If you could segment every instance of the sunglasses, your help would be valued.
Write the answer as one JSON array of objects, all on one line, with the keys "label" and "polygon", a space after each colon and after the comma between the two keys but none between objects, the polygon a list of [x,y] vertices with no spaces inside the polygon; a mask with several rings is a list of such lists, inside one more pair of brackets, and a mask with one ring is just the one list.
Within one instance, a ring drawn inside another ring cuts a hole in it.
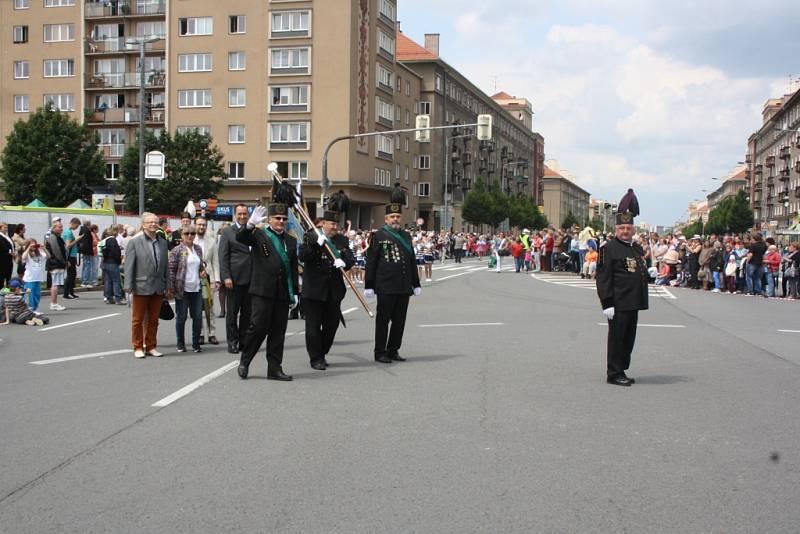
[{"label": "sunglasses", "polygon": [[288,219],[288,217],[277,216],[273,216],[274,219],[280,221],[287,221]]},{"label": "sunglasses", "polygon": [[182,235],[186,235],[195,236],[196,234],[196,232],[183,232]]}]

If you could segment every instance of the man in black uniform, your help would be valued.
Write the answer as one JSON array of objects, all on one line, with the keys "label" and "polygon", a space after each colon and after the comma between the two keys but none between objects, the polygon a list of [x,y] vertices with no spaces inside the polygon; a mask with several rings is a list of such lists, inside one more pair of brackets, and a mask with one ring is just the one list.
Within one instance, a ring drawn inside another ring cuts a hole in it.
[{"label": "man in black uniform", "polygon": [[[300,246],[298,255],[304,266],[302,290],[302,301],[305,317],[305,336],[311,367],[317,370],[325,370],[328,364],[325,358],[332,346],[339,324],[343,320],[340,305],[346,293],[345,285],[340,268],[347,270],[351,269],[355,263],[355,258],[349,247],[349,240],[338,233],[339,212],[325,211],[321,230],[306,233],[304,243]],[[334,257],[331,257],[325,246],[326,242],[334,252]]]},{"label": "man in black uniform", "polygon": [[265,208],[261,205],[256,207],[245,227],[239,230],[236,240],[251,247],[252,268],[249,289],[251,304],[251,320],[244,338],[238,374],[243,379],[247,378],[250,363],[263,342],[267,338],[266,356],[268,365],[267,378],[272,380],[291,381],[292,377],[284,373],[281,367],[289,309],[299,304],[298,285],[298,265],[296,240],[285,232],[288,216],[287,204],[270,203],[268,227],[259,226],[265,218]]},{"label": "man in black uniform", "polygon": [[219,240],[219,255],[220,277],[226,288],[226,334],[229,353],[239,354],[244,336],[250,323],[250,304],[249,287],[251,275],[251,258],[250,247],[241,243],[237,239],[238,232],[245,227],[249,218],[248,210],[246,204],[236,204],[235,209],[235,220],[233,224],[223,230]]},{"label": "man in black uniform", "polygon": [[623,202],[634,193],[630,190],[620,203],[616,219],[616,236],[600,247],[596,273],[596,285],[604,315],[608,321],[609,327],[607,343],[607,382],[614,385],[630,386],[634,383],[634,379],[627,377],[625,371],[629,368],[631,356],[635,341],[639,310],[648,310],[648,274],[642,247],[633,241],[634,225],[634,216],[638,214],[638,203],[633,195],[633,210],[629,209],[632,204]]},{"label": "man in black uniform", "polygon": [[[376,362],[387,363],[406,360],[399,355],[410,296],[421,294],[421,286],[411,237],[409,233],[401,229],[402,207],[400,203],[393,202],[386,207],[385,225],[373,235],[367,255],[365,271],[365,296],[370,298],[377,294],[377,313],[375,327],[375,338],[374,357]],[[389,322],[392,328],[389,333]]]}]

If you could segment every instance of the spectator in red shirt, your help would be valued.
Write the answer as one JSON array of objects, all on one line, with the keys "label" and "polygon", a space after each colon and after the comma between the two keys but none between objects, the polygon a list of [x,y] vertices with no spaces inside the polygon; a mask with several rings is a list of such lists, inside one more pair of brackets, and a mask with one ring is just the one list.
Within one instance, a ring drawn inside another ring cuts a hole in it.
[{"label": "spectator in red shirt", "polygon": [[515,272],[520,273],[524,265],[524,247],[521,238],[517,237],[515,241],[511,245],[511,254],[515,261]]}]

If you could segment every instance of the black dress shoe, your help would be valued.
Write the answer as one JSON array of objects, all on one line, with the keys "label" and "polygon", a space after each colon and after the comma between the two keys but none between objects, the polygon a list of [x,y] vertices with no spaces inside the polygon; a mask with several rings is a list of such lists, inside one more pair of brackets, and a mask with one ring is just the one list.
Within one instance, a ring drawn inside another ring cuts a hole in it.
[{"label": "black dress shoe", "polygon": [[631,386],[633,382],[625,376],[608,376],[607,379],[607,383],[614,385],[623,386]]},{"label": "black dress shoe", "polygon": [[208,340],[210,344],[214,345],[218,345],[219,343],[219,342],[215,336],[210,336]]},{"label": "black dress shoe", "polygon": [[199,344],[202,345],[206,344],[205,343],[205,337],[203,336],[201,336],[199,340]]},{"label": "black dress shoe", "polygon": [[321,360],[321,362],[326,368],[330,365],[329,364],[325,358],[324,356]]},{"label": "black dress shoe", "polygon": [[327,368],[326,367],[322,360],[316,360],[311,362],[311,367],[316,370],[324,370]]},{"label": "black dress shoe", "polygon": [[392,363],[393,360],[388,356],[386,355],[378,355],[380,356],[375,356],[375,360],[376,362],[385,363]]},{"label": "black dress shoe", "polygon": [[396,353],[389,356],[389,358],[393,361],[403,362],[407,360]]},{"label": "black dress shoe", "polygon": [[237,370],[238,374],[241,379],[247,379],[248,373],[248,367],[242,364],[240,364]]},{"label": "black dress shoe", "polygon": [[280,369],[274,371],[268,372],[267,379],[271,380],[284,381],[292,381],[293,379],[291,375],[287,375]]},{"label": "black dress shoe", "polygon": [[227,351],[232,354],[236,354],[239,352],[238,349],[238,348],[235,343],[230,343],[229,341]]}]

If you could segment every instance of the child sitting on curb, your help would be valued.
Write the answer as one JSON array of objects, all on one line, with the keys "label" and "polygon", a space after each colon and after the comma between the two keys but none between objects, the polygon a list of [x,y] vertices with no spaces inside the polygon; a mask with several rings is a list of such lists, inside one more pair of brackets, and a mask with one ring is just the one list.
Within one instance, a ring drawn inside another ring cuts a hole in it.
[{"label": "child sitting on curb", "polygon": [[25,324],[31,326],[41,326],[50,322],[44,316],[38,315],[27,306],[22,289],[23,284],[19,279],[15,278],[10,281],[9,286],[11,291],[5,295],[4,299],[5,317],[5,322],[0,324],[9,324],[12,322],[16,324]]}]

